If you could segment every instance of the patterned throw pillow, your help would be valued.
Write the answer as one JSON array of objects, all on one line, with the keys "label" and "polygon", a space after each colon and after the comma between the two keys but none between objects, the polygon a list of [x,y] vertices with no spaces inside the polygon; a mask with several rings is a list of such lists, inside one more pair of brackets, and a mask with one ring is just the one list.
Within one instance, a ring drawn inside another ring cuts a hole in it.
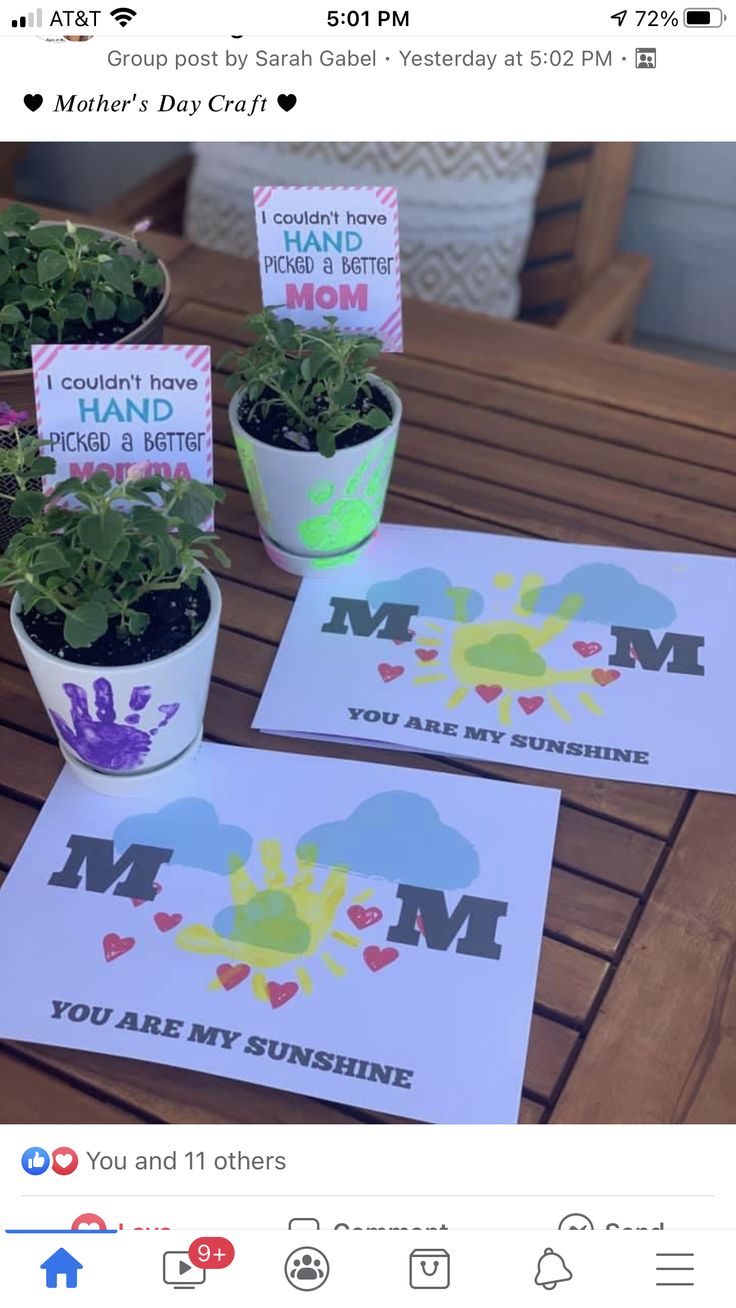
[{"label": "patterned throw pillow", "polygon": [[391,184],[399,189],[403,293],[506,318],[516,317],[520,296],[519,277],[532,229],[535,199],[544,173],[547,146],[540,143],[334,143],[318,142],[253,144],[209,143],[195,145],[195,162],[189,188],[185,225],[186,235],[196,243],[219,251],[253,257],[257,251],[251,196],[253,186],[261,184],[322,185]]}]

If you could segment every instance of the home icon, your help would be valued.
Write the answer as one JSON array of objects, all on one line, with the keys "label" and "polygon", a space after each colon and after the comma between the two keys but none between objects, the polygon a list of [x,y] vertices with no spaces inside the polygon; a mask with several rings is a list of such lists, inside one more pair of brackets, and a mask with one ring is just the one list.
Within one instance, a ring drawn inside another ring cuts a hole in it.
[{"label": "home icon", "polygon": [[59,1288],[59,1280],[63,1281],[67,1289],[77,1288],[78,1272],[84,1266],[66,1250],[61,1247],[41,1265],[41,1270],[45,1271],[46,1277],[46,1288]]}]

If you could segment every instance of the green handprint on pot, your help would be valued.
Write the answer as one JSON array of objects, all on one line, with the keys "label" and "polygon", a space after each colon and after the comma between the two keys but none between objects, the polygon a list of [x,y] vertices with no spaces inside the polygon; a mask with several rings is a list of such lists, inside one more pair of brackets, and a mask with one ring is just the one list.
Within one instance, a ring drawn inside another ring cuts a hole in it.
[{"label": "green handprint on pot", "polygon": [[264,526],[268,526],[271,516],[267,498],[257,461],[249,441],[235,433],[234,438],[236,448],[245,480],[258,521]]},{"label": "green handprint on pot", "polygon": [[368,538],[375,529],[380,519],[391,468],[395,444],[394,439],[375,457],[367,457],[347,480],[341,492],[330,480],[321,480],[312,487],[308,497],[315,506],[324,506],[324,512],[302,520],[298,525],[299,537],[308,550],[330,554],[349,550]]}]

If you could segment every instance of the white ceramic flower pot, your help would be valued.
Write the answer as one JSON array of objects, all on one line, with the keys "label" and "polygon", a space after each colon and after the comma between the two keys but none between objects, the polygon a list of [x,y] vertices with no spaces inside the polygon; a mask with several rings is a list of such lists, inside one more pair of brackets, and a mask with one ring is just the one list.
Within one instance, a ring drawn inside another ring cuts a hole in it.
[{"label": "white ceramic flower pot", "polygon": [[305,576],[346,563],[358,557],[373,535],[381,519],[401,417],[401,401],[394,391],[378,382],[379,387],[389,399],[394,413],[390,426],[361,444],[338,451],[330,460],[317,452],[277,448],[252,437],[239,421],[238,411],[244,395],[241,389],[233,396],[229,411],[232,432],[264,544],[273,562],[293,574]]},{"label": "white ceramic flower pot", "polygon": [[139,665],[103,667],[69,663],[40,649],[28,636],[23,625],[19,597],[15,595],[11,608],[12,627],[41,699],[58,736],[62,753],[79,778],[99,793],[131,796],[154,788],[163,771],[188,761],[200,743],[221,611],[221,594],[215,579],[205,571],[204,578],[210,598],[210,611],[204,626],[192,640],[169,655]]}]

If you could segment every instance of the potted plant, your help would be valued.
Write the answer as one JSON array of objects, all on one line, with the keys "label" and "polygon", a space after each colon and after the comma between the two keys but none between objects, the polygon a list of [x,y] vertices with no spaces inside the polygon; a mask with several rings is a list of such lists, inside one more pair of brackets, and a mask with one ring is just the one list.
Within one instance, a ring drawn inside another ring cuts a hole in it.
[{"label": "potted plant", "polygon": [[401,401],[393,388],[372,370],[383,346],[376,337],[338,331],[335,318],[326,316],[324,328],[303,327],[267,308],[247,321],[255,342],[243,352],[230,355],[234,368],[230,420],[236,446],[267,552],[274,562],[288,571],[302,576],[355,559],[371,538],[381,518],[401,416]]},{"label": "potted plant", "polygon": [[67,222],[41,221],[36,210],[15,202],[0,212],[0,400],[17,410],[35,411],[31,351],[34,343],[160,343],[170,291],[169,275],[158,257],[138,241],[136,234],[149,226],[145,221],[128,237],[102,229]]},{"label": "potted plant", "polygon": [[[30,423],[36,421],[31,349],[35,343],[161,343],[170,290],[169,274],[156,255],[138,241],[137,236],[149,226],[144,220],[127,238],[103,229],[79,226],[69,221],[62,223],[41,221],[36,210],[14,202],[0,212],[0,401],[16,412],[24,411]],[[17,527],[7,513],[7,500],[0,499],[0,548]],[[0,429],[0,450],[7,438]]]},{"label": "potted plant", "polygon": [[[36,434],[22,430],[16,414],[6,411],[0,418],[13,443],[0,451],[0,475],[12,476],[18,488],[9,511],[21,524],[0,560],[0,585],[12,590],[11,625],[38,691],[57,734],[63,755],[83,782],[105,794],[132,794],[144,789],[174,764],[189,757],[199,745],[221,610],[220,588],[203,563],[210,553],[225,567],[228,562],[212,535],[200,528],[223,493],[200,482],[147,475],[144,464],[133,468],[124,484],[113,485],[106,473],[96,472],[89,480],[67,479],[46,496],[31,487],[34,480],[55,470],[55,460],[45,456]],[[64,503],[73,496],[75,508]]]}]

